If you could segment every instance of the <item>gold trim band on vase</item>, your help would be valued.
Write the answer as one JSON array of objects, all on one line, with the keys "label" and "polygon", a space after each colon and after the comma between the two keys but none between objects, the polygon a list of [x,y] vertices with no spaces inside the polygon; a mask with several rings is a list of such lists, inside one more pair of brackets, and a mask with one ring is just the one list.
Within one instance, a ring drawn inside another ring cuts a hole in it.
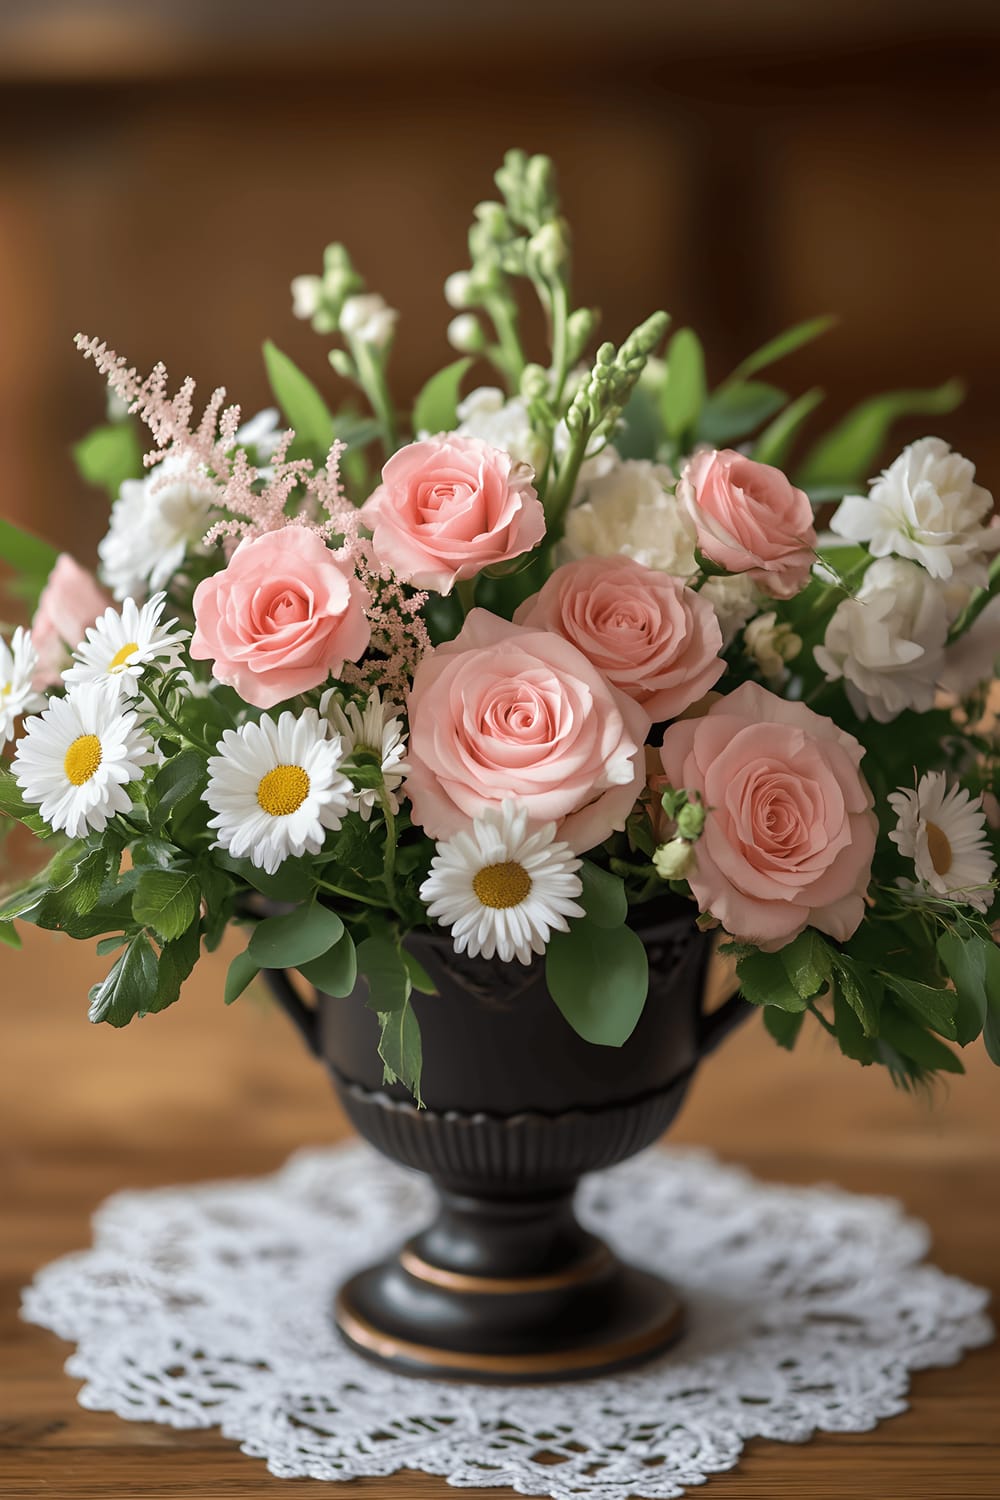
[{"label": "gold trim band on vase", "polygon": [[591,1280],[611,1270],[616,1262],[606,1246],[599,1245],[585,1258],[560,1271],[539,1275],[506,1278],[474,1275],[437,1266],[423,1259],[407,1244],[399,1253],[399,1262],[405,1272],[413,1278],[454,1292],[481,1295],[517,1295],[558,1290]]},{"label": "gold trim band on vase", "polygon": [[525,1377],[614,1366],[636,1360],[671,1341],[680,1332],[683,1321],[683,1306],[675,1299],[665,1314],[654,1325],[626,1338],[580,1348],[525,1355],[499,1355],[453,1350],[415,1343],[381,1331],[347,1307],[341,1291],[335,1302],[335,1320],[343,1335],[358,1348],[384,1361],[400,1361],[434,1372],[464,1371],[488,1375]]}]

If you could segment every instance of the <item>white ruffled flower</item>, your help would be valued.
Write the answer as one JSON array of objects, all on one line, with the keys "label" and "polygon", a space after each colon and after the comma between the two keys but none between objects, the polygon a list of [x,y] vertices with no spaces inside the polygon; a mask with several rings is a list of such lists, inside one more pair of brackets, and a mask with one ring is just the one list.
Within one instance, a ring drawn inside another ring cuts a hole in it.
[{"label": "white ruffled flower", "polygon": [[644,460],[620,460],[612,449],[595,457],[602,471],[590,470],[581,487],[581,500],[571,506],[566,518],[564,549],[569,557],[628,555],[646,566],[686,579],[698,571],[695,556],[696,532],[693,522],[671,492],[676,479],[668,466]]},{"label": "white ruffled flower", "polygon": [[830,522],[833,531],[842,537],[866,545],[875,558],[893,554],[921,563],[933,577],[947,580],[957,575],[969,587],[986,585],[989,555],[1000,548],[1000,529],[987,525],[994,504],[988,490],[974,483],[975,465],[937,438],[926,437],[908,446],[871,486],[868,497],[847,496]]},{"label": "white ruffled flower", "polygon": [[758,616],[747,624],[744,631],[744,641],[747,653],[756,663],[764,680],[773,688],[779,688],[789,676],[786,663],[794,659],[802,650],[802,640],[787,623],[778,624],[776,612],[772,610]]},{"label": "white ruffled flower", "polygon": [[945,772],[924,773],[915,791],[901,788],[887,799],[898,817],[897,829],[888,835],[905,857],[912,858],[920,885],[934,894],[970,906],[985,914],[994,899],[995,863],[989,850],[983,800],[957,785],[948,788]]},{"label": "white ruffled flower", "polygon": [[288,857],[320,853],[328,831],[338,829],[349,807],[352,784],[341,772],[342,748],[340,736],[332,732],[314,709],[307,709],[298,717],[286,710],[276,722],[268,716],[224,733],[208,763],[209,783],[202,797],[215,815],[207,825],[217,831],[217,845],[273,875]]},{"label": "white ruffled flower", "polygon": [[118,600],[144,597],[148,591],[165,588],[182,566],[188,552],[196,549],[209,526],[216,495],[206,479],[204,485],[191,482],[188,461],[180,455],[169,455],[141,480],[124,480],[112,509],[110,528],[99,546],[103,577]]},{"label": "white ruffled flower", "polygon": [[[327,690],[320,702],[320,712],[341,738],[343,759],[379,767],[391,810],[394,815],[399,811],[398,790],[410,768],[405,760],[406,740],[401,717],[403,710],[391,702],[383,702],[377,689],[373,688],[363,709],[353,702],[344,707],[336,690]],[[367,822],[379,801],[379,792],[375,787],[352,788],[347,804]]]},{"label": "white ruffled flower", "polygon": [[137,694],[140,677],[150,664],[156,663],[165,671],[181,666],[184,642],[189,639],[189,632],[177,629],[177,620],[160,623],[166,599],[164,593],[158,593],[140,608],[131,597],[124,601],[120,612],[110,608],[87,630],[85,638],[73,653],[73,663],[62,676],[68,687],[95,682],[113,683],[125,694]]},{"label": "white ruffled flower", "polygon": [[870,566],[856,598],[842,601],[827,626],[824,644],[815,648],[815,659],[829,682],[844,678],[848,697],[858,716],[888,723],[906,709],[924,712],[931,708],[943,666],[948,616],[941,590],[928,573],[914,562],[884,557]]},{"label": "white ruffled flower", "polygon": [[733,575],[717,575],[709,577],[700,591],[703,598],[707,598],[715,610],[722,631],[724,647],[728,647],[758,609],[764,596],[761,591],[747,574]]},{"label": "white ruffled flower", "polygon": [[0,749],[14,737],[17,719],[44,707],[46,703],[45,695],[32,689],[32,680],[38,665],[38,656],[29,633],[19,626],[14,632],[9,644],[0,637]]},{"label": "white ruffled flower", "polygon": [[585,915],[575,898],[583,891],[577,871],[581,863],[566,843],[555,841],[556,824],[550,824],[531,835],[527,834],[527,814],[509,801],[476,817],[470,827],[437,844],[429,874],[419,889],[431,918],[451,928],[455,951],[508,962],[516,957],[523,965],[544,952],[552,931],[568,931],[567,918]]},{"label": "white ruffled flower", "polygon": [[123,706],[117,690],[103,683],[82,685],[63,698],[52,699],[45,712],[28,720],[11,767],[26,801],[37,804],[42,818],[53,828],[77,839],[89,829],[100,833],[115,814],[130,812],[133,805],[127,789],[157,757],[136,711]]},{"label": "white ruffled flower", "polygon": [[946,649],[944,664],[939,680],[940,687],[964,699],[995,678],[1000,667],[1000,598],[993,598],[988,604],[970,628]]},{"label": "white ruffled flower", "polygon": [[255,414],[238,428],[235,435],[236,443],[244,447],[254,449],[258,458],[266,462],[273,455],[285,430],[278,408],[268,407]]},{"label": "white ruffled flower", "polygon": [[525,402],[518,397],[506,399],[503,391],[495,387],[480,387],[473,391],[458,405],[457,414],[459,421],[456,431],[460,434],[478,438],[493,447],[507,452],[516,460],[528,464],[535,472],[545,458],[545,445],[532,428]]},{"label": "white ruffled flower", "polygon": [[339,328],[344,335],[361,343],[383,349],[391,341],[399,312],[388,305],[379,293],[360,293],[348,297],[344,302],[340,311]]}]

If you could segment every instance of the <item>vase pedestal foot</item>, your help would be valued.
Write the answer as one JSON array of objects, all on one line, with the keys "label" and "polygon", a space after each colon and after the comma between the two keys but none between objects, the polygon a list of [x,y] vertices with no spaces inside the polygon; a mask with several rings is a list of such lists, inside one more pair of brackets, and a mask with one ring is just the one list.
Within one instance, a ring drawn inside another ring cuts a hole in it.
[{"label": "vase pedestal foot", "polygon": [[443,1195],[442,1210],[434,1224],[391,1259],[358,1272],[339,1290],[334,1317],[343,1337],[361,1353],[400,1372],[428,1377],[514,1383],[586,1378],[626,1367],[662,1351],[682,1333],[683,1309],[673,1290],[660,1277],[622,1263],[600,1240],[584,1231],[573,1217],[570,1195],[534,1203],[489,1203]]}]

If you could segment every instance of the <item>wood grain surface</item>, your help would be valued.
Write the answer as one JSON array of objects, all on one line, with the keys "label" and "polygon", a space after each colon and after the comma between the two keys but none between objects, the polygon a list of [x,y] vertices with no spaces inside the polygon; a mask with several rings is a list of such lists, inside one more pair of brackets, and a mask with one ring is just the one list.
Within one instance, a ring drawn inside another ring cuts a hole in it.
[{"label": "wood grain surface", "polygon": [[[204,963],[178,1007],[116,1033],[86,1022],[86,990],[102,969],[89,947],[30,932],[22,955],[0,950],[2,1009],[0,1097],[0,1496],[88,1500],[256,1499],[284,1492],[296,1500],[336,1494],[423,1500],[454,1494],[441,1480],[413,1474],[349,1484],[335,1491],[314,1481],[281,1482],[213,1430],[182,1433],[79,1409],[75,1383],[62,1372],[68,1346],[17,1318],[19,1290],[45,1261],[89,1242],[89,1215],[115,1189],[268,1172],[298,1145],[336,1140],[348,1131],[323,1077],[282,1016],[249,995],[227,1013],[221,1002],[223,958]],[[701,1144],[771,1180],[837,1183],[849,1189],[895,1195],[932,1226],[936,1263],[995,1290],[1000,1286],[1000,1078],[982,1056],[933,1102],[897,1095],[881,1072],[859,1070],[832,1053],[822,1036],[804,1038],[794,1059],[780,1052],[757,1025],[749,1025],[706,1067],[671,1138]],[[705,1493],[714,1500],[778,1500],[782,1497],[877,1497],[882,1500],[995,1500],[1000,1493],[1000,1354],[996,1346],[970,1355],[959,1367],[915,1376],[910,1411],[861,1436],[821,1436],[801,1447],[754,1441],[734,1472],[711,1479]],[[485,1499],[510,1492],[478,1491]]]}]

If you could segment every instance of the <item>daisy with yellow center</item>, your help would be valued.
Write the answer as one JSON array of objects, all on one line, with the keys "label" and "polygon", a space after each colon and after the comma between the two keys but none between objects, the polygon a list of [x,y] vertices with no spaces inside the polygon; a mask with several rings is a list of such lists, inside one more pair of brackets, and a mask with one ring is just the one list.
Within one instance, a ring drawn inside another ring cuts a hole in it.
[{"label": "daisy with yellow center", "polygon": [[986,913],[994,900],[996,866],[989,849],[983,800],[957,785],[949,788],[945,772],[925,773],[915,790],[899,789],[887,799],[899,818],[896,830],[888,834],[903,855],[913,860],[919,884],[927,891]]},{"label": "daisy with yellow center", "polygon": [[18,718],[45,706],[45,696],[33,689],[32,679],[39,662],[30,634],[20,627],[14,631],[10,644],[0,637],[0,749],[14,737]]},{"label": "daisy with yellow center", "polygon": [[78,687],[63,698],[53,699],[45,712],[29,719],[11,766],[26,801],[38,806],[41,817],[53,828],[77,839],[90,830],[101,832],[116,814],[128,814],[133,806],[127,787],[142,777],[144,768],[155,761],[154,749],[134,710],[123,708],[119,694],[113,686],[97,683]]},{"label": "daisy with yellow center", "polygon": [[86,636],[74,653],[73,663],[62,676],[69,687],[92,682],[110,682],[127,695],[137,694],[140,675],[154,662],[163,670],[172,670],[181,664],[183,647],[190,633],[177,629],[177,620],[161,623],[166,595],[160,592],[140,607],[130,597],[123,601],[120,611],[110,608],[86,631]]},{"label": "daisy with yellow center", "polygon": [[[335,690],[326,691],[320,702],[320,712],[341,737],[345,761],[376,766],[380,769],[383,787],[393,814],[399,811],[398,790],[409,770],[406,760],[406,739],[402,722],[402,709],[390,701],[383,702],[377,689],[372,689],[363,708],[355,702],[345,703]],[[381,799],[379,788],[355,787],[350,804],[366,822]]]},{"label": "daisy with yellow center", "polygon": [[506,801],[500,809],[488,809],[466,829],[437,844],[429,874],[419,890],[431,918],[451,929],[455,950],[507,962],[517,958],[523,965],[545,950],[552,931],[567,931],[569,918],[585,915],[575,898],[581,894],[580,863],[566,843],[556,841],[554,822],[529,834],[527,813]]},{"label": "daisy with yellow center", "polygon": [[214,814],[208,825],[217,831],[217,845],[273,875],[287,858],[320,853],[328,831],[338,829],[349,807],[352,784],[339,768],[344,755],[341,740],[313,708],[297,716],[286,710],[277,721],[265,715],[259,720],[225,732],[208,764],[210,778],[203,798]]}]

